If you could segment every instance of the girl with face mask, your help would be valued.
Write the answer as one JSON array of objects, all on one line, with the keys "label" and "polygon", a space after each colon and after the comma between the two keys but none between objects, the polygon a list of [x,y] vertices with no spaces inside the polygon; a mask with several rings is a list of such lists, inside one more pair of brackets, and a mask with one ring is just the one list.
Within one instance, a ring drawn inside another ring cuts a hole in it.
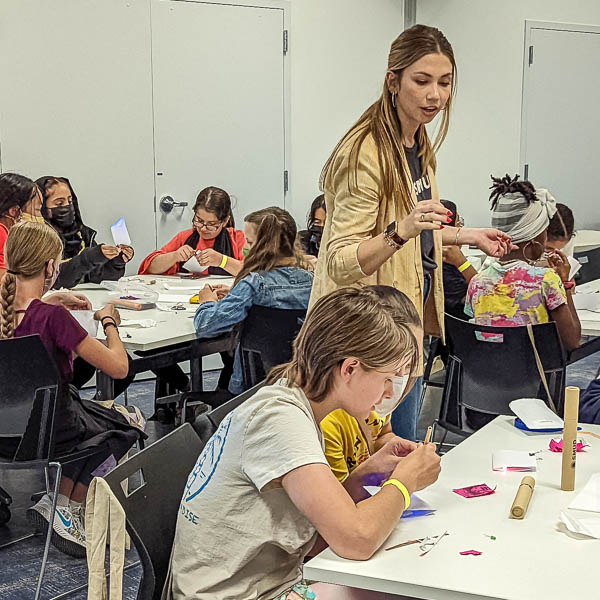
[{"label": "girl with face mask", "polygon": [[305,255],[317,257],[319,251],[321,239],[326,218],[326,211],[325,198],[322,193],[314,199],[311,205],[307,220],[307,229],[299,232],[298,237]]},{"label": "girl with face mask", "polygon": [[42,194],[41,216],[53,227],[60,237],[64,247],[59,278],[55,283],[55,288],[65,287],[69,289],[82,282],[99,283],[104,280],[116,281],[125,274],[126,263],[133,258],[134,252],[133,248],[125,245],[117,247],[96,242],[97,232],[83,223],[77,197],[68,179],[61,177],[47,176],[36,180]]},{"label": "girl with face mask", "polygon": [[330,412],[321,423],[325,445],[325,456],[336,478],[342,483],[360,465],[369,459],[389,442],[395,439],[408,453],[416,448],[416,443],[395,436],[391,429],[390,416],[411,390],[415,382],[416,360],[418,345],[416,340],[422,338],[422,327],[420,318],[413,304],[404,293],[391,287],[375,285],[363,288],[383,303],[393,315],[399,327],[410,329],[415,338],[415,368],[398,373],[386,382],[384,393],[375,408],[364,421],[359,420],[340,409]]},{"label": "girl with face mask", "polygon": [[[90,336],[62,306],[50,305],[41,301],[42,295],[52,288],[59,275],[60,261],[63,254],[62,242],[54,229],[45,224],[26,222],[13,227],[9,232],[6,244],[7,271],[1,283],[0,338],[6,339],[37,334],[57,366],[62,385],[55,415],[55,450],[56,456],[106,443],[106,451],[81,462],[64,465],[57,499],[56,518],[51,514],[52,498],[47,494],[27,512],[27,516],[38,529],[43,531],[52,521],[54,530],[52,542],[59,550],[74,556],[85,557],[85,531],[81,510],[93,472],[102,465],[115,464],[144,433],[133,425],[117,410],[106,408],[95,402],[83,401],[72,384],[74,355],[80,357],[95,367],[116,378],[124,378],[128,371],[128,359],[118,333],[119,315],[114,306],[108,305],[95,313],[95,317],[103,326],[106,336],[106,345]],[[132,419],[143,426],[141,414],[129,413]],[[0,453],[6,454],[9,449],[0,444]]]},{"label": "girl with face mask", "polygon": [[24,214],[25,208],[37,198],[39,203],[39,190],[33,181],[26,177],[18,174],[10,173],[2,173],[0,176],[0,279],[6,270],[4,255],[4,248],[9,231],[11,227],[21,220]]}]

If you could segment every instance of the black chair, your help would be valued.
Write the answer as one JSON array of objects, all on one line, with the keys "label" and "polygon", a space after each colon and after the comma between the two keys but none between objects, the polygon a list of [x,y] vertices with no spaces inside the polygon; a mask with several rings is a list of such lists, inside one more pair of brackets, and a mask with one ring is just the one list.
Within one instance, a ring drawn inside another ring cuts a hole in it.
[{"label": "black chair", "polygon": [[240,339],[240,346],[244,385],[246,389],[251,387],[262,381],[273,367],[291,360],[293,342],[306,316],[306,310],[282,309],[258,306],[253,306],[241,326]]},{"label": "black chair", "polygon": [[[508,405],[514,399],[528,397],[547,399],[536,362],[534,351],[526,327],[494,327],[477,325],[446,314],[446,330],[449,353],[449,359],[439,421],[441,427],[466,433],[478,428],[496,416],[513,414]],[[555,322],[533,326],[534,339],[554,404],[561,414],[563,407],[563,395],[566,373],[566,360]]]},{"label": "black chair", "polygon": [[[187,479],[201,452],[203,443],[188,422],[184,424],[156,442],[148,446],[116,467],[105,476],[106,481],[122,506],[126,516],[126,527],[140,558],[143,572],[137,596],[137,600],[159,600],[165,583],[174,536],[178,511]],[[142,485],[126,494],[121,484],[140,470],[142,474]]]},{"label": "black chair", "polygon": [[[5,456],[0,458],[0,471],[40,468],[44,468],[46,492],[50,493],[49,468],[55,469],[55,480],[53,491],[52,515],[55,514],[57,495],[63,464],[80,461],[88,458],[103,448],[96,448],[59,456],[54,456],[54,424],[56,401],[62,392],[59,372],[38,335],[0,340],[0,420],[0,438]],[[45,572],[51,536],[53,530],[51,525],[47,529],[43,557],[35,597],[39,598]]]},{"label": "black chair", "polygon": [[575,280],[578,285],[580,285],[600,278],[600,248],[595,248],[587,251],[574,252],[574,256],[582,265],[580,270],[575,276]]},{"label": "black chair", "polygon": [[194,421],[193,427],[203,443],[206,443],[218,428],[222,420],[232,411],[255,394],[265,383],[261,382],[218,407],[197,417]]}]

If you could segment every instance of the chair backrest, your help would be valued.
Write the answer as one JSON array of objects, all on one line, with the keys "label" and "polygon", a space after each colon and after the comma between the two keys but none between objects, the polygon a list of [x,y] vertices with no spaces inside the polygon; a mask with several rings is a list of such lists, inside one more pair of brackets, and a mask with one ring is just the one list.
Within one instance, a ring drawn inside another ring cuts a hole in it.
[{"label": "chair backrest", "polygon": [[574,257],[582,264],[580,271],[576,274],[575,279],[578,284],[583,284],[600,278],[600,247],[585,251],[575,252]]},{"label": "chair backrest", "polygon": [[264,384],[263,381],[235,397],[209,412],[200,415],[194,420],[193,427],[203,443],[206,443],[218,428],[222,420],[232,411],[255,394]]},{"label": "chair backrest", "polygon": [[47,458],[51,449],[51,434],[54,418],[57,394],[61,391],[60,376],[54,362],[42,342],[38,334],[27,336],[0,340],[0,437],[20,438],[15,460],[30,460]]},{"label": "chair backrest", "polygon": [[[445,314],[445,321],[449,352],[449,363],[441,416],[445,420],[461,425],[460,412],[462,408],[490,415],[512,414],[508,404],[515,399],[525,397],[540,397],[546,400],[546,394],[541,390],[541,378],[536,363],[535,356],[526,327],[499,327],[481,326]],[[554,322],[533,326],[534,339],[555,404],[561,405],[566,359]]]},{"label": "chair backrest", "polygon": [[[106,481],[125,511],[128,531],[140,557],[143,572],[137,596],[138,600],[159,600],[168,570],[177,517],[187,479],[201,452],[203,444],[189,423],[184,424],[156,442],[137,453],[116,467],[105,476]],[[123,489],[122,481],[142,470],[142,485],[127,495]]]},{"label": "chair backrest", "polygon": [[244,382],[246,388],[251,387],[262,381],[271,369],[275,366],[289,361],[292,355],[292,345],[306,315],[306,310],[283,309],[259,306],[253,306],[241,326],[240,345]]}]

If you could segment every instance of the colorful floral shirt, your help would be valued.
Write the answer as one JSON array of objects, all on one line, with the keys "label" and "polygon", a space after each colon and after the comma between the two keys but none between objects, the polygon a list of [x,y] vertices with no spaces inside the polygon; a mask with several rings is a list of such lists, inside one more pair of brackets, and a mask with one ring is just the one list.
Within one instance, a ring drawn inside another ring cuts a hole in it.
[{"label": "colorful floral shirt", "polygon": [[474,319],[477,324],[496,326],[521,326],[550,322],[549,312],[566,303],[566,293],[561,279],[553,269],[533,266],[521,260],[503,265],[495,261],[471,279],[468,289],[465,304],[465,313]]}]

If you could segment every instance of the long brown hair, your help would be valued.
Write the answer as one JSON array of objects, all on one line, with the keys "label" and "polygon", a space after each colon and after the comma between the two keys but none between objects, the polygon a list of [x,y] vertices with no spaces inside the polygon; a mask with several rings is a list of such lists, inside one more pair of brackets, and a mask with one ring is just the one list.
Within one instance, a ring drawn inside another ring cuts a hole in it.
[{"label": "long brown hair", "polygon": [[229,194],[223,189],[213,186],[209,186],[199,192],[193,207],[194,214],[200,208],[216,215],[219,221],[223,221],[229,216],[227,227],[235,228],[234,216],[233,216],[231,199]]},{"label": "long brown hair", "polygon": [[310,311],[294,343],[292,361],[274,368],[268,376],[267,383],[272,383],[282,377],[288,380],[288,385],[298,385],[310,400],[317,402],[324,400],[332,390],[335,369],[347,358],[357,358],[365,370],[374,370],[394,364],[409,357],[413,373],[417,360],[416,354],[418,346],[414,335],[405,323],[398,322],[388,301],[373,290],[366,288],[341,288],[321,298]]},{"label": "long brown hair", "polygon": [[[341,147],[352,140],[352,145],[349,156],[349,167],[348,171],[349,187],[352,193],[358,193],[358,164],[360,149],[367,136],[371,134],[376,145],[381,173],[381,192],[384,197],[392,198],[399,192],[402,199],[411,199],[412,180],[404,167],[404,148],[402,140],[402,128],[395,108],[392,103],[392,95],[385,81],[380,98],[367,109],[336,146],[323,168],[320,179],[320,187],[323,191],[325,182]],[[452,65],[452,78],[451,91],[433,144],[430,142],[425,125],[421,124],[416,132],[423,174],[429,166],[435,171],[436,165],[435,153],[444,141],[448,130],[451,106],[456,84],[456,65],[452,47],[441,31],[436,28],[423,25],[416,25],[402,32],[392,43],[388,59],[388,70],[394,72],[400,81],[404,69],[408,67],[426,55],[441,53],[449,59]]]},{"label": "long brown hair", "polygon": [[54,229],[45,223],[29,222],[24,222],[12,227],[9,231],[4,250],[8,269],[3,278],[0,288],[0,338],[10,338],[14,337],[15,321],[14,303],[16,292],[17,276],[25,279],[35,277],[43,271],[50,260],[60,260],[63,248],[60,238]]},{"label": "long brown hair", "polygon": [[305,268],[304,260],[300,249],[296,242],[297,228],[295,221],[288,211],[278,207],[269,207],[249,214],[244,220],[257,226],[256,241],[245,258],[242,269],[236,277],[234,285],[249,274],[253,272],[263,272],[270,271],[281,265],[282,261],[289,260],[289,266]]}]

